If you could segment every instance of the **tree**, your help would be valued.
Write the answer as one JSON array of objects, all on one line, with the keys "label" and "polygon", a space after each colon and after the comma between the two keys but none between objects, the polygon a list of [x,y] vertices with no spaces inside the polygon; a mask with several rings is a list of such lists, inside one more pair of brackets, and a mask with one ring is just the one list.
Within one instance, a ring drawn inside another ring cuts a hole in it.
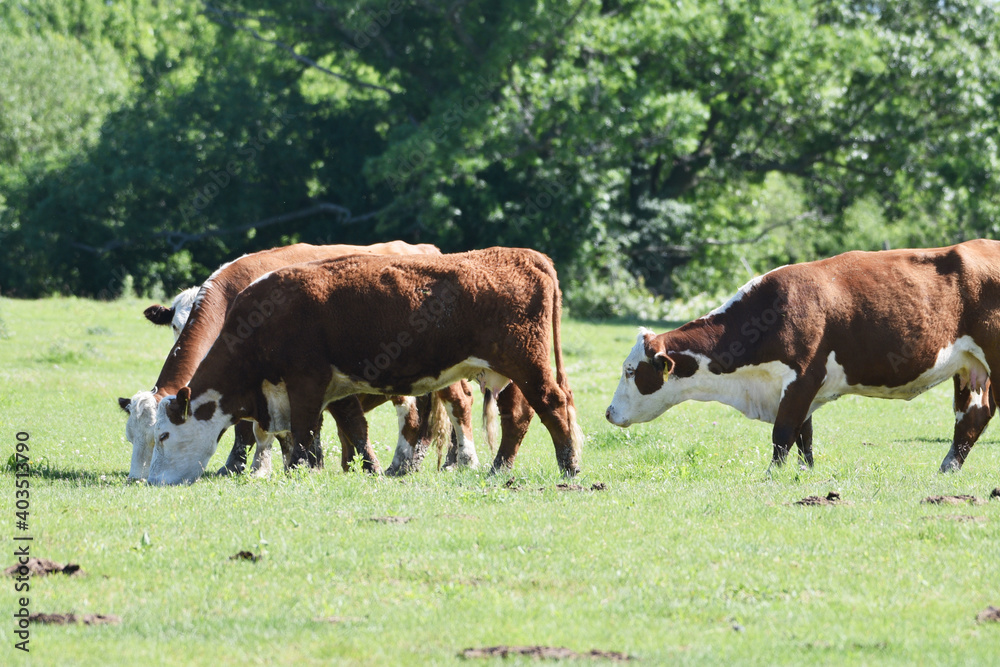
[{"label": "tree", "polygon": [[[435,242],[447,251],[498,244],[536,247],[555,258],[577,313],[607,315],[648,306],[647,288],[665,296],[729,290],[748,276],[784,261],[809,259],[856,247],[943,243],[995,233],[1000,214],[990,192],[997,188],[997,123],[1000,92],[997,7],[990,2],[805,3],[797,0],[684,2],[563,0],[343,1],[292,4],[278,0],[231,0],[199,3],[185,54],[174,65],[186,73],[155,76],[113,120],[115,130],[75,163],[9,195],[18,220],[62,250],[44,258],[25,285],[47,271],[65,278],[66,289],[87,292],[97,288],[73,267],[125,266],[145,286],[202,278],[215,263],[238,252],[294,240],[368,242],[392,237]],[[226,166],[276,112],[289,121],[224,185]],[[67,185],[86,182],[85,195]]]}]

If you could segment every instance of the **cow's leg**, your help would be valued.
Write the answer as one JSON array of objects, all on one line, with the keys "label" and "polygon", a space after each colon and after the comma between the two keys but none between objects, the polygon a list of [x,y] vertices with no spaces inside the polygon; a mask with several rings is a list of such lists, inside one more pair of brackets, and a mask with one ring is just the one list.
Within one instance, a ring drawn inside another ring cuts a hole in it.
[{"label": "cow's leg", "polygon": [[253,433],[256,444],[254,459],[251,468],[251,472],[254,476],[264,478],[269,477],[273,470],[272,453],[272,445],[275,439],[275,436],[262,430],[256,422],[251,422],[253,427]]},{"label": "cow's leg", "polygon": [[785,389],[777,411],[772,431],[773,453],[771,467],[779,467],[783,465],[793,444],[797,442],[807,421],[809,421],[808,430],[811,450],[811,420],[809,416],[809,410],[818,390],[819,385],[807,371],[789,384]]},{"label": "cow's leg", "polygon": [[582,443],[582,435],[577,424],[571,393],[567,387],[561,387],[557,384],[550,368],[546,365],[543,369],[533,367],[511,379],[518,387],[533,410],[537,413],[552,437],[559,466],[564,475],[572,476],[579,472],[580,454]]},{"label": "cow's leg", "polygon": [[957,374],[954,378],[954,398],[955,420],[953,442],[950,450],[939,468],[941,472],[957,471],[961,468],[968,454],[988,424],[996,409],[996,402],[992,386],[988,380],[977,392],[968,382],[964,383]]},{"label": "cow's leg", "polygon": [[[350,437],[338,424],[338,436],[341,446],[341,462],[342,468],[346,473],[350,468],[350,464],[357,452],[353,442],[351,442]],[[366,413],[389,400],[387,396],[366,394],[364,395],[357,395],[363,413]],[[367,434],[367,422],[365,422],[365,428]]]},{"label": "cow's leg", "polygon": [[501,428],[501,439],[490,473],[495,474],[502,470],[511,468],[521,443],[528,429],[534,411],[517,386],[512,383],[497,395],[496,400],[500,418]]},{"label": "cow's leg", "polygon": [[289,433],[286,432],[274,435],[279,444],[282,452],[282,458],[284,469],[287,470],[292,467],[292,456],[294,447],[292,439]]},{"label": "cow's leg", "polygon": [[814,464],[812,449],[813,429],[811,416],[805,420],[800,429],[796,441],[798,448],[799,462],[802,467],[812,468]]},{"label": "cow's leg", "polygon": [[[413,397],[393,396],[391,400],[396,410],[399,434],[392,463],[386,471],[386,475],[399,476],[418,469],[419,461],[414,461],[414,454],[419,444],[421,422],[418,412],[418,399]],[[422,448],[426,451],[426,445]]]},{"label": "cow's leg", "polygon": [[363,458],[363,470],[377,474],[381,473],[381,468],[376,454],[368,438],[367,423],[361,403],[357,396],[350,396],[331,403],[326,407],[336,421],[342,443],[345,439],[351,445],[342,444],[342,463],[344,463],[344,451],[351,451]]},{"label": "cow's leg", "polygon": [[246,467],[247,455],[248,448],[255,442],[253,433],[254,427],[252,422],[240,420],[234,427],[234,443],[228,458],[224,466],[217,471],[217,475],[225,475],[238,474],[243,473]]},{"label": "cow's leg", "polygon": [[444,468],[449,469],[458,466],[473,468],[477,468],[479,463],[473,439],[472,420],[473,404],[472,389],[467,380],[463,380],[437,392],[439,399],[443,401],[452,427],[453,444],[449,449]]},{"label": "cow's leg", "polygon": [[[410,414],[410,419],[416,428],[416,432],[413,441],[413,451],[409,467],[414,471],[419,470],[436,436],[441,437],[441,430],[446,427],[447,419],[440,401],[435,399],[432,394],[426,394],[415,398],[414,409]],[[440,467],[440,453],[437,460]]]}]

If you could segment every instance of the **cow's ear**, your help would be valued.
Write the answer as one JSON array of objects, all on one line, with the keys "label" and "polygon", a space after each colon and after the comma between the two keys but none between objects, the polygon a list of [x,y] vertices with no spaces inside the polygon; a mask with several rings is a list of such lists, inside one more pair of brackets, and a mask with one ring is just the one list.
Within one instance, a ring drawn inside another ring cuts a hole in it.
[{"label": "cow's ear", "polygon": [[189,386],[185,386],[178,391],[177,398],[180,405],[182,417],[186,421],[190,416],[190,405],[191,391]]},{"label": "cow's ear", "polygon": [[665,352],[659,351],[654,356],[652,360],[653,366],[660,372],[666,374],[672,371],[674,365],[673,361],[669,358]]},{"label": "cow's ear", "polygon": [[167,325],[172,322],[174,314],[174,309],[165,307],[157,304],[147,307],[143,313],[147,320],[157,325]]},{"label": "cow's ear", "polygon": [[119,397],[118,399],[118,403],[121,409],[126,413],[130,413],[130,405],[131,401],[127,398],[123,398]]},{"label": "cow's ear", "polygon": [[186,386],[178,390],[177,394],[168,404],[166,409],[169,420],[176,424],[180,424],[186,421],[190,416],[190,388]]}]

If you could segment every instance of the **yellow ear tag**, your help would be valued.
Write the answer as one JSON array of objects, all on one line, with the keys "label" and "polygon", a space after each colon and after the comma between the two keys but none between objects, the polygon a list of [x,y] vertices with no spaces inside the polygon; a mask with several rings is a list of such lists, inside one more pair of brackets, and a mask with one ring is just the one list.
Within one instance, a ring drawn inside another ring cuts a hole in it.
[{"label": "yellow ear tag", "polygon": [[190,414],[190,402],[188,402],[185,407],[184,414],[183,412],[183,417],[184,421],[188,421]]}]

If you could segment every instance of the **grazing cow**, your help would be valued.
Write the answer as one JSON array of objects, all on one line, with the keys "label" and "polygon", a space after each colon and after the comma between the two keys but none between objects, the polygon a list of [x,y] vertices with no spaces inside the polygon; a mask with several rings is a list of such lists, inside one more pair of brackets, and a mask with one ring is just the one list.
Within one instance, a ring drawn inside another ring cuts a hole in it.
[{"label": "grazing cow", "polygon": [[[344,256],[357,253],[401,255],[412,254],[441,254],[436,247],[428,244],[412,245],[397,241],[369,246],[316,246],[300,244],[249,254],[220,267],[198,290],[188,318],[165,361],[153,390],[139,392],[130,399],[119,398],[119,404],[128,414],[126,434],[133,447],[129,479],[147,478],[153,451],[153,433],[157,405],[164,396],[173,394],[187,383],[220,332],[228,309],[239,292],[257,278],[274,269],[300,262]],[[378,460],[367,441],[367,425],[363,416],[364,409],[373,407],[379,403],[368,398],[363,406],[356,398],[345,398],[328,407],[338,423],[338,435],[353,446],[342,448],[342,465],[346,468],[355,451],[363,456],[366,469],[378,470]],[[477,463],[471,429],[471,393],[466,385],[444,389],[440,394],[452,407],[449,414],[456,419],[462,419],[456,427],[460,463],[473,466]],[[249,424],[237,428],[237,441],[222,472],[242,470],[246,460],[246,448],[254,441],[253,426]],[[270,439],[257,433],[258,446],[253,468],[263,475],[270,470]],[[417,432],[415,407],[410,401],[398,400],[396,409],[401,421],[412,425],[404,434],[410,436]],[[182,312],[179,296],[171,312],[159,305],[147,308],[146,317],[158,321],[170,312],[170,322]],[[321,450],[314,446],[309,461],[321,464]],[[396,448],[405,452],[412,451],[414,443],[401,441]],[[250,322],[261,315],[255,312]]]},{"label": "grazing cow", "polygon": [[650,421],[684,400],[717,401],[733,406],[749,417],[773,424],[773,465],[782,465],[793,442],[798,442],[807,464],[811,465],[811,413],[844,394],[909,400],[948,378],[954,378],[956,419],[952,447],[941,465],[941,471],[958,470],[995,411],[997,396],[989,380],[991,368],[1000,368],[1000,241],[976,240],[945,248],[846,253],[829,259],[778,268],[744,285],[730,301],[703,317],[661,336],[644,329],[623,365],[623,375],[605,417],[618,426]]},{"label": "grazing cow", "polygon": [[[472,391],[467,382],[463,380],[418,404],[414,397],[394,396],[389,398],[397,413],[400,434],[392,463],[386,471],[387,475],[401,475],[419,468],[430,442],[445,443],[454,432],[455,438],[448,451],[444,469],[460,467],[478,468],[478,458],[474,446],[471,422]],[[143,311],[146,319],[157,325],[170,325],[176,341],[187,322],[199,288],[194,286],[181,292],[174,299],[169,309],[161,305],[151,305]],[[256,440],[253,422],[242,421],[235,426],[236,437],[227,463],[219,472],[223,474],[242,472],[245,467],[247,450]],[[256,451],[252,470],[265,475],[269,470],[269,465],[270,439],[264,437]],[[346,469],[355,450],[342,429],[338,429],[342,447],[342,466]],[[386,401],[385,396],[359,396],[365,414]],[[413,246],[402,244],[403,249],[411,247],[418,250],[417,254],[441,254],[437,247],[426,243]],[[145,466],[147,474],[152,454],[152,436],[150,428]],[[118,400],[123,410],[129,412],[131,400],[122,398]],[[393,245],[390,249],[399,250],[401,246]],[[453,432],[450,427],[453,423],[458,430]],[[436,407],[447,411],[442,415]],[[442,466],[439,454],[438,468]]]},{"label": "grazing cow", "polygon": [[147,320],[158,325],[170,325],[176,342],[188,319],[199,289],[198,287],[191,287],[179,293],[174,299],[170,308],[168,309],[161,305],[151,305],[143,313]]},{"label": "grazing cow", "polygon": [[[156,425],[157,440],[148,481],[155,484],[176,484],[194,481],[203,471],[216,447],[218,433],[241,419],[253,419],[267,432],[290,432],[298,459],[304,456],[325,404],[356,394],[414,395],[430,392],[465,378],[476,377],[497,397],[502,435],[492,471],[512,465],[533,413],[537,412],[553,438],[558,464],[566,476],[578,472],[581,441],[571,391],[564,371],[560,340],[561,297],[556,273],[548,257],[529,249],[493,248],[454,255],[393,257],[360,255],[278,269],[254,282],[235,299],[219,337],[186,387],[159,403]],[[251,329],[240,332],[239,325],[256,312],[264,314]],[[549,365],[550,347],[554,347],[556,374]]]}]

